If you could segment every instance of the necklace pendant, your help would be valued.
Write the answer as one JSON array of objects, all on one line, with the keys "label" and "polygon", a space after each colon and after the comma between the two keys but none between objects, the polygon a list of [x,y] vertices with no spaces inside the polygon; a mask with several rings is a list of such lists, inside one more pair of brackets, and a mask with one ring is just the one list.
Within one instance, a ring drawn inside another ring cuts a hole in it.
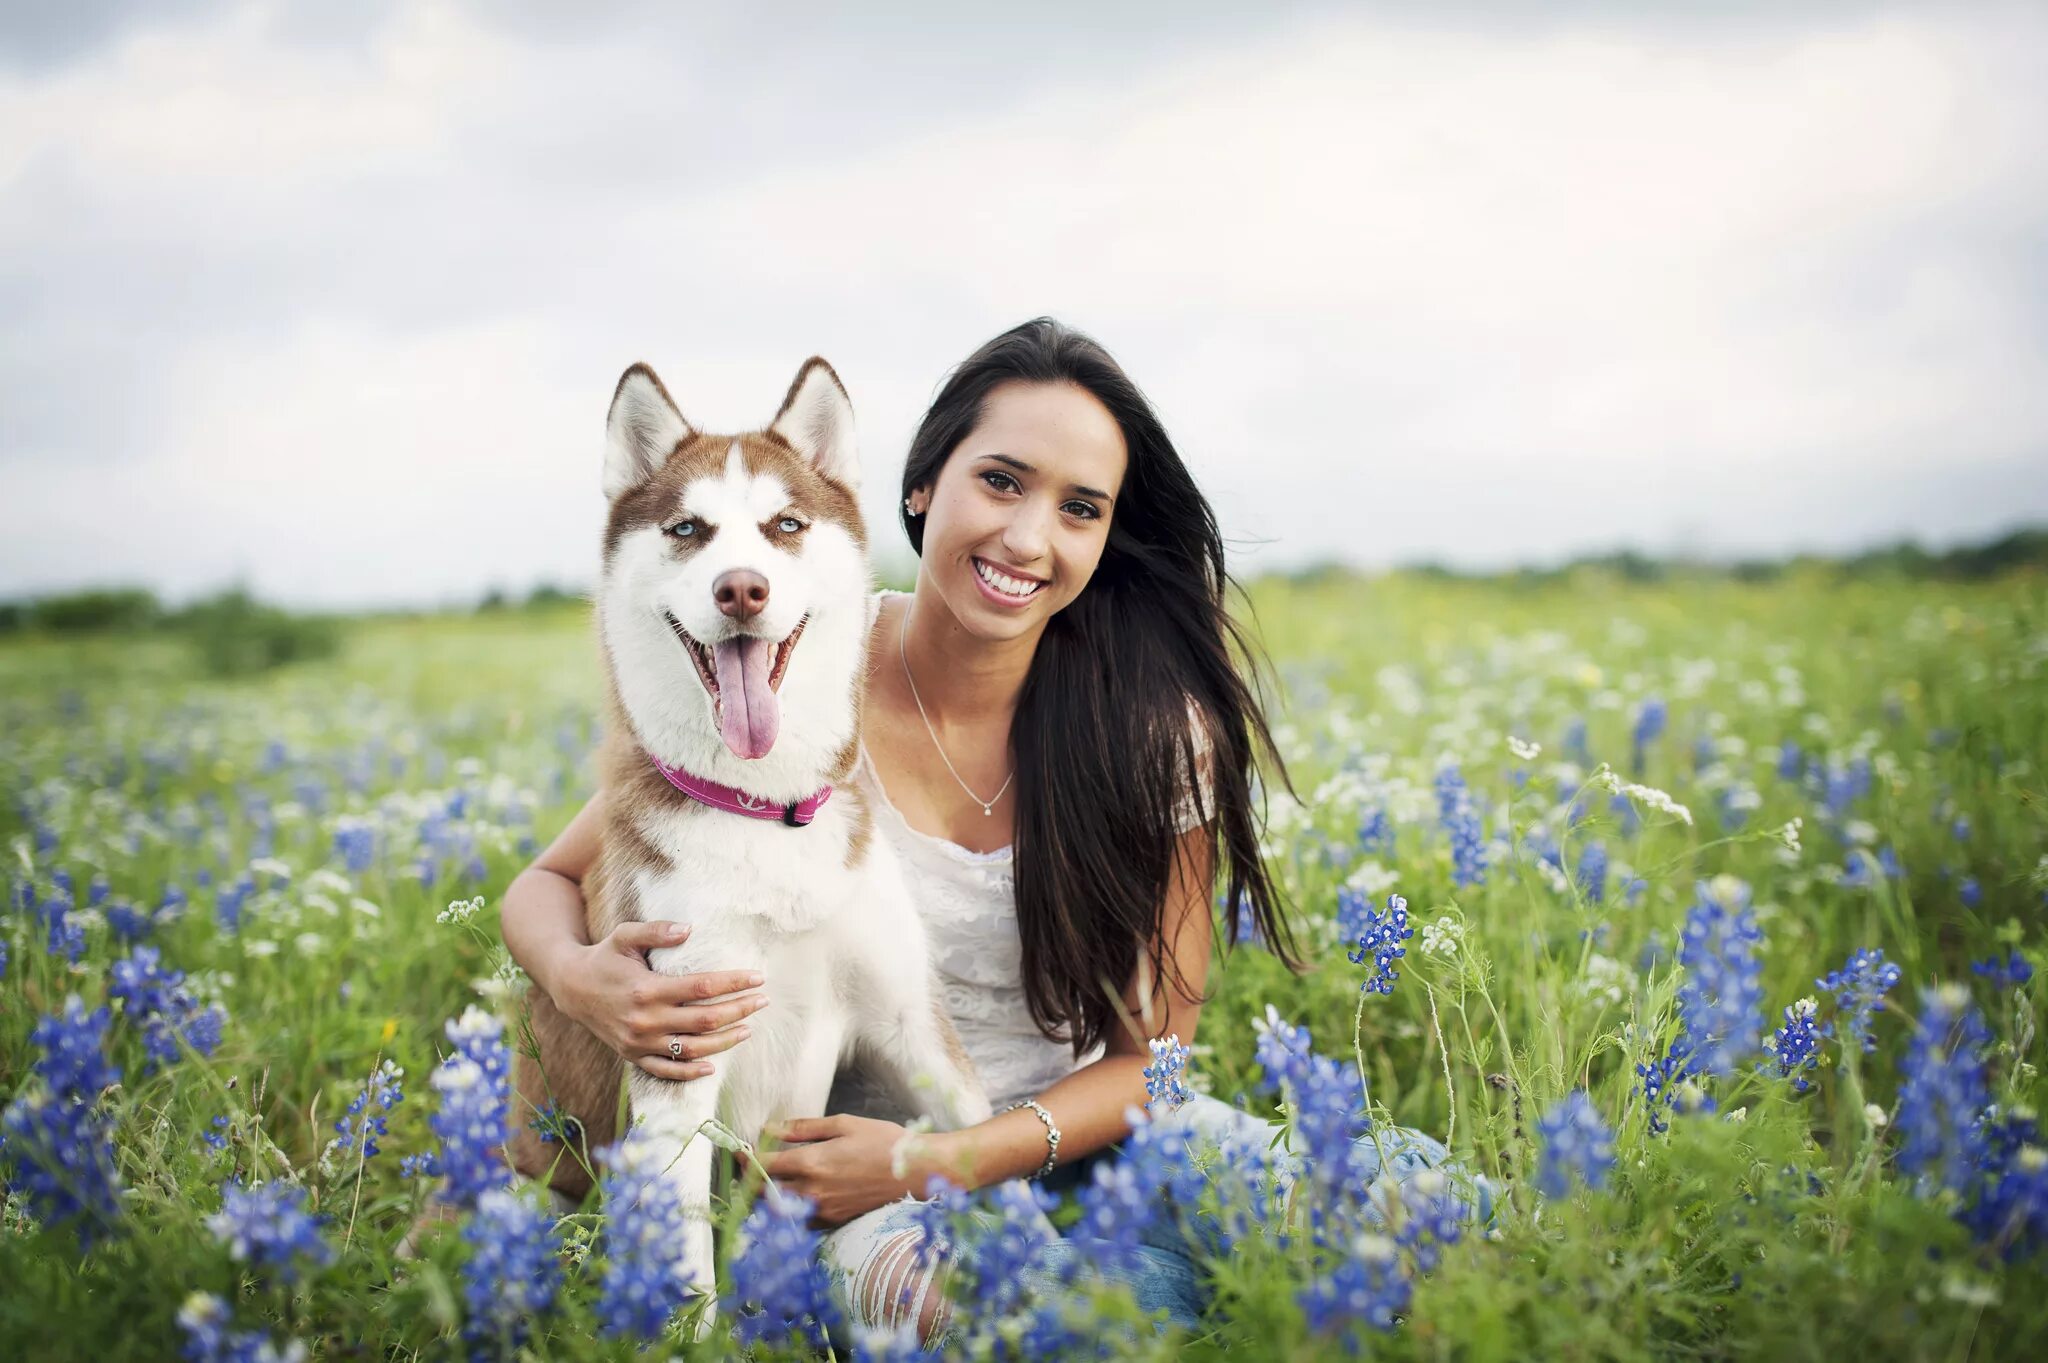
[{"label": "necklace pendant", "polygon": [[992,817],[992,805],[983,805],[985,816]]}]

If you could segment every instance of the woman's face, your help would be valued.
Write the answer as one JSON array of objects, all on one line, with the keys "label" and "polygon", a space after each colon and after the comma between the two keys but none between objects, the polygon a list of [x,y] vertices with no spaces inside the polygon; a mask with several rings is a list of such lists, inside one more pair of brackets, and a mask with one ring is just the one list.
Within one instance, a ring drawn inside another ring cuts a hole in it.
[{"label": "woman's face", "polygon": [[1128,460],[1125,443],[1114,417],[1093,395],[1075,384],[1011,381],[990,391],[981,420],[942,466],[934,487],[912,493],[911,506],[926,512],[921,565],[964,628],[984,638],[1012,638],[1039,628],[1084,589],[1100,561]]}]

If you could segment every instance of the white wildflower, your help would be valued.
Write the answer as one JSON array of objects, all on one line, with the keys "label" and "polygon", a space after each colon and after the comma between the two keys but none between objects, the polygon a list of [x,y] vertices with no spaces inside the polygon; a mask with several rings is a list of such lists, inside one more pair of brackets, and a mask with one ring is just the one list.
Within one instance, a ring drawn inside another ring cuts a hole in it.
[{"label": "white wildflower", "polygon": [[1386,1264],[1394,1260],[1397,1253],[1396,1241],[1383,1234],[1372,1232],[1365,1232],[1356,1237],[1353,1244],[1354,1257],[1363,1262]]},{"label": "white wildflower", "polygon": [[360,897],[351,898],[349,905],[356,913],[373,918],[381,917],[381,909],[376,903]]},{"label": "white wildflower", "polygon": [[1973,1281],[1965,1278],[1960,1270],[1952,1269],[1944,1278],[1941,1289],[1943,1297],[1963,1305],[1980,1308],[1990,1308],[1998,1305],[2001,1300],[1999,1290],[1995,1283],[1983,1281]]},{"label": "white wildflower", "polygon": [[1761,808],[1763,801],[1761,793],[1753,786],[1743,784],[1732,787],[1724,803],[1729,809],[1746,812]]},{"label": "white wildflower", "polygon": [[1959,1013],[1970,1004],[1971,1000],[1968,989],[1963,985],[1953,982],[1946,982],[1935,987],[1933,993],[1936,1000],[1943,1009],[1951,1013]]},{"label": "white wildflower", "polygon": [[321,953],[325,946],[327,940],[317,932],[307,931],[299,934],[294,940],[294,947],[301,955],[316,955]]},{"label": "white wildflower", "polygon": [[322,868],[310,874],[305,881],[305,887],[309,892],[334,895],[346,895],[354,888],[347,878],[329,869]]},{"label": "white wildflower", "polygon": [[289,881],[293,876],[292,869],[285,863],[275,858],[265,858],[254,859],[249,863],[249,870],[253,875],[268,876]]},{"label": "white wildflower", "polygon": [[1435,922],[1423,926],[1420,947],[1421,952],[1426,955],[1455,956],[1463,943],[1464,927],[1460,921],[1448,915],[1439,917]]},{"label": "white wildflower", "polygon": [[1843,827],[1843,835],[1849,842],[1863,846],[1873,845],[1877,841],[1878,831],[1873,824],[1865,820],[1857,819],[1847,821]]},{"label": "white wildflower", "polygon": [[1867,1103],[1862,1111],[1867,1125],[1873,1130],[1880,1130],[1888,1124],[1888,1116],[1883,1107],[1875,1103]]},{"label": "white wildflower", "polygon": [[459,1045],[466,1040],[486,1040],[498,1034],[502,1027],[489,1012],[471,1003],[458,1019],[446,1027],[448,1038]]},{"label": "white wildflower", "polygon": [[1523,740],[1511,735],[1506,740],[1510,752],[1518,759],[1525,762],[1534,761],[1542,751],[1540,744]]},{"label": "white wildflower", "polygon": [[477,896],[469,900],[459,900],[451,901],[445,910],[438,914],[436,921],[443,924],[467,924],[480,913],[486,902],[484,896]]},{"label": "white wildflower", "polygon": [[1804,819],[1796,815],[1773,835],[1790,851],[1796,853],[1801,851],[1800,837]]},{"label": "white wildflower", "polygon": [[1394,871],[1375,859],[1366,859],[1361,861],[1346,879],[1344,886],[1368,897],[1376,897],[1399,882],[1399,875]]},{"label": "white wildflower", "polygon": [[1689,826],[1693,824],[1693,818],[1688,808],[1674,800],[1668,793],[1655,788],[1629,783],[1622,786],[1622,793],[1654,810],[1672,815]]},{"label": "white wildflower", "polygon": [[1621,1005],[1633,990],[1635,982],[1633,973],[1614,958],[1596,952],[1589,955],[1584,973],[1572,983],[1571,992],[1578,998],[1616,1006]]},{"label": "white wildflower", "polygon": [[506,955],[499,959],[491,975],[473,979],[470,984],[478,996],[494,1007],[502,1007],[525,989],[528,979],[525,972]]},{"label": "white wildflower", "polygon": [[245,950],[249,955],[257,957],[267,957],[275,955],[280,949],[280,944],[274,940],[256,939],[245,942]]}]

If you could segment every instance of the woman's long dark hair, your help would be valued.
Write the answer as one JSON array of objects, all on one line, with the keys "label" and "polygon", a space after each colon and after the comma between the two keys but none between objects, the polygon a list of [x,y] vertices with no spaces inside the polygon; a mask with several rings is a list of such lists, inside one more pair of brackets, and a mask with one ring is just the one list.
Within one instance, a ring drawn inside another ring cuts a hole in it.
[{"label": "woman's long dark hair", "polygon": [[[1188,715],[1191,702],[1207,734],[1214,820],[1205,826],[1213,865],[1226,880],[1225,906],[1248,899],[1259,934],[1285,962],[1299,965],[1284,906],[1260,856],[1252,800],[1255,742],[1283,783],[1287,780],[1256,690],[1259,656],[1227,611],[1224,548],[1215,517],[1143,394],[1101,345],[1049,318],[1038,318],[1001,334],[970,355],[947,379],[910,444],[902,492],[933,486],[943,464],[980,422],[989,393],[1005,382],[1073,383],[1096,397],[1118,422],[1129,456],[1102,558],[1086,589],[1047,623],[1023,687],[1011,732],[1016,761],[1015,877],[1025,995],[1034,1020],[1049,1039],[1070,1041],[1077,1056],[1102,1039],[1116,1021],[1142,945],[1150,956],[1151,977],[1187,994],[1180,964],[1160,950],[1162,910],[1179,841],[1174,818],[1197,759]],[[921,556],[924,518],[901,513],[909,541]],[[1228,911],[1224,928],[1235,945],[1239,915]]]}]

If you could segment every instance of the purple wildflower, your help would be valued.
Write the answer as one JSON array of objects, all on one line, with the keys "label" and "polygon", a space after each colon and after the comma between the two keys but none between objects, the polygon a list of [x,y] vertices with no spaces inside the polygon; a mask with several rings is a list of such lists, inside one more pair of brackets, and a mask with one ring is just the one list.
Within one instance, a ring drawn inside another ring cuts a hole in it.
[{"label": "purple wildflower", "polygon": [[1406,954],[1402,943],[1413,936],[1413,929],[1408,925],[1407,900],[1398,894],[1388,896],[1384,916],[1367,909],[1362,916],[1364,925],[1347,957],[1352,963],[1363,965],[1369,957],[1374,965],[1374,973],[1361,984],[1362,992],[1390,995],[1398,975],[1393,963]]},{"label": "purple wildflower", "polygon": [[496,1343],[502,1356],[510,1356],[526,1338],[533,1319],[552,1308],[560,1278],[559,1255],[561,1235],[554,1221],[529,1200],[504,1187],[485,1191],[461,1233],[471,1252],[463,1270],[464,1298],[469,1313],[463,1334],[475,1344]]},{"label": "purple wildflower", "polygon": [[1995,987],[2001,989],[2018,989],[2030,981],[2034,972],[2030,964],[2016,949],[2009,949],[2006,959],[2001,960],[1995,954],[1986,960],[1971,963],[1972,973],[1987,980]]},{"label": "purple wildflower", "polygon": [[1923,1195],[1939,1188],[1965,1192],[1982,1154],[1984,1137],[1974,1122],[1989,1100],[1983,1052],[1991,1039],[1978,1012],[1961,986],[1952,984],[1921,991],[1922,1008],[1904,1061],[1897,1120],[1904,1137],[1897,1159],[1902,1170],[1916,1177],[1916,1185]]},{"label": "purple wildflower", "polygon": [[1699,881],[1697,902],[1688,915],[1682,935],[1680,958],[1688,976],[1679,996],[1680,1011],[1693,1059],[1693,1073],[1727,1075],[1760,1046],[1761,964],[1757,951],[1763,939],[1750,907],[1750,887],[1731,877],[1719,877],[1713,882]]},{"label": "purple wildflower", "polygon": [[295,1281],[304,1265],[323,1266],[333,1259],[333,1250],[320,1235],[320,1220],[305,1209],[305,1188],[279,1181],[246,1186],[233,1181],[223,1187],[223,1208],[207,1218],[207,1225],[217,1239],[228,1246],[232,1259],[275,1272],[281,1281]]},{"label": "purple wildflower", "polygon": [[[636,1132],[597,1153],[606,1215],[604,1232],[605,1264],[597,1310],[601,1331],[609,1337],[659,1338],[671,1316],[686,1303],[690,1288],[680,1273],[680,1253],[688,1231],[686,1215],[663,1168],[669,1143]],[[474,1062],[464,1058],[459,1062],[474,1068]]]},{"label": "purple wildflower", "polygon": [[1871,1016],[1885,1010],[1885,995],[1901,978],[1900,967],[1886,960],[1883,950],[1866,948],[1853,951],[1842,968],[1816,980],[1817,987],[1834,995],[1841,1029],[1845,1037],[1857,1040],[1866,1054],[1876,1048],[1871,1029]]},{"label": "purple wildflower", "polygon": [[1547,1197],[1560,1198],[1568,1193],[1572,1177],[1580,1178],[1591,1188],[1600,1188],[1615,1162],[1612,1133],[1583,1090],[1573,1090],[1537,1120],[1538,1131],[1543,1141],[1541,1160],[1535,1186]]},{"label": "purple wildflower", "polygon": [[1190,1092],[1185,1082],[1185,1071],[1191,1052],[1189,1047],[1180,1043],[1177,1034],[1164,1038],[1155,1038],[1150,1041],[1152,1061],[1143,1071],[1148,1095],[1147,1110],[1153,1112],[1174,1110],[1189,1100]]}]

